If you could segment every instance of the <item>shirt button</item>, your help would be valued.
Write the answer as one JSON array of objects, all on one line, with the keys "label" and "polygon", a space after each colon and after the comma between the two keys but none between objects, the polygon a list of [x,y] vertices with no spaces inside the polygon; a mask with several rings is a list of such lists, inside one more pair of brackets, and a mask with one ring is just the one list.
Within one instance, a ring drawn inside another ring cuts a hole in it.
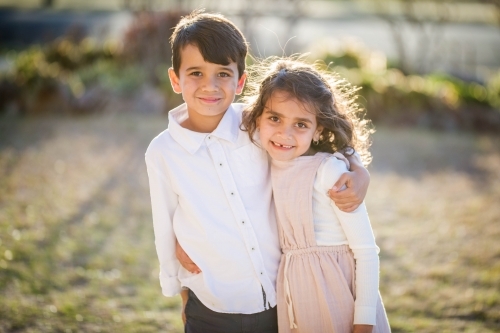
[{"label": "shirt button", "polygon": [[250,249],[255,250],[255,248],[253,247]]},{"label": "shirt button", "polygon": [[222,166],[222,163],[220,163],[220,166]]},{"label": "shirt button", "polygon": [[231,195],[234,195],[234,192],[231,192]]},{"label": "shirt button", "polygon": [[242,224],[245,224],[245,221],[242,221]]},{"label": "shirt button", "polygon": [[260,272],[261,275],[263,275],[263,272]]}]

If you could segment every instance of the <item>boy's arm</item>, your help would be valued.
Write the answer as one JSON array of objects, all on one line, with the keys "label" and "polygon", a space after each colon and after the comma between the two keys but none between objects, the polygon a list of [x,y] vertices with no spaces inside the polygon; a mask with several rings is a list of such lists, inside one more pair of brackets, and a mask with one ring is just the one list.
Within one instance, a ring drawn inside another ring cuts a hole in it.
[{"label": "boy's arm", "polygon": [[178,294],[181,290],[180,282],[177,277],[179,268],[179,263],[175,256],[175,250],[176,238],[173,230],[172,219],[176,208],[178,204],[178,199],[177,194],[173,191],[168,175],[165,171],[160,169],[163,164],[161,155],[155,149],[150,147],[146,153],[145,157],[149,182],[155,240],[156,250],[160,267],[159,279],[163,295],[170,297]]},{"label": "boy's arm", "polygon": [[[329,196],[335,203],[338,208],[346,212],[353,212],[363,201],[367,192],[370,179],[370,175],[367,169],[364,167],[358,154],[354,154],[346,157],[350,163],[350,172],[343,173],[341,176],[329,192]],[[344,184],[346,188],[343,190]]]}]

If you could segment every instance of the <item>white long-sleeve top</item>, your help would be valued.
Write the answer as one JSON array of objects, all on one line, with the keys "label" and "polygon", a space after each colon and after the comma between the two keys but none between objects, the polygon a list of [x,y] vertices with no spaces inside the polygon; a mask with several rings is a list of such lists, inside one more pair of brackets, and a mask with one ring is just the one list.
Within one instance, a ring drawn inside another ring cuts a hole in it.
[{"label": "white long-sleeve top", "polygon": [[[185,104],[169,112],[169,128],[153,139],[145,154],[150,187],[156,249],[160,265],[160,282],[164,296],[172,296],[180,292],[181,286],[190,288],[207,307],[216,312],[249,314],[263,311],[276,304],[275,286],[280,256],[280,251],[272,195],[267,153],[249,141],[248,133],[240,130],[241,117],[243,105],[234,103],[226,112],[216,129],[211,133],[198,133],[185,129],[180,124],[188,117]],[[184,250],[199,267],[203,273],[191,274],[180,265],[175,255],[175,242],[176,238]]]},{"label": "white long-sleeve top", "polygon": [[313,188],[313,218],[316,243],[321,246],[326,246],[347,244],[352,249],[356,263],[356,275],[355,280],[356,292],[354,324],[361,324],[374,325],[376,321],[376,307],[378,295],[379,279],[379,252],[370,223],[365,204],[361,204],[354,212],[348,213],[341,211],[328,196],[327,192],[343,173],[347,171],[346,164],[342,161],[332,156],[324,160],[317,172]]}]

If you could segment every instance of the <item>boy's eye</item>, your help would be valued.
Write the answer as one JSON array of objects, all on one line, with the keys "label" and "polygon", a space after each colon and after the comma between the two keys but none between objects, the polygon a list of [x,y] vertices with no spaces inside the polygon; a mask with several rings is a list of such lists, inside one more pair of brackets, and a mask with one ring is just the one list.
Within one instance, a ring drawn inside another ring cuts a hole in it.
[{"label": "boy's eye", "polygon": [[202,76],[202,73],[200,72],[193,72],[189,75],[196,76]]},{"label": "boy's eye", "polygon": [[223,77],[230,77],[230,74],[225,72],[223,72],[218,74],[220,75],[218,76]]}]

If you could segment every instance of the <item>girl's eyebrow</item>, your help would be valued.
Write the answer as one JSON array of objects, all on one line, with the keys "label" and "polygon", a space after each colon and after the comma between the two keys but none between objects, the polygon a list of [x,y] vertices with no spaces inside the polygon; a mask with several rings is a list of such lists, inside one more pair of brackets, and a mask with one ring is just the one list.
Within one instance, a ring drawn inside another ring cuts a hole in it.
[{"label": "girl's eyebrow", "polygon": [[273,109],[271,109],[267,107],[265,107],[265,109],[264,113],[268,113],[272,115],[277,116],[283,117],[283,115],[282,114],[272,110]]},{"label": "girl's eyebrow", "polygon": [[[264,112],[264,113],[268,113],[272,115],[281,117],[285,117],[284,115],[278,112],[272,110],[268,108],[266,108]],[[295,121],[303,122],[307,123],[312,124],[312,121],[306,118],[302,118],[298,117],[300,118],[295,118]]]}]

